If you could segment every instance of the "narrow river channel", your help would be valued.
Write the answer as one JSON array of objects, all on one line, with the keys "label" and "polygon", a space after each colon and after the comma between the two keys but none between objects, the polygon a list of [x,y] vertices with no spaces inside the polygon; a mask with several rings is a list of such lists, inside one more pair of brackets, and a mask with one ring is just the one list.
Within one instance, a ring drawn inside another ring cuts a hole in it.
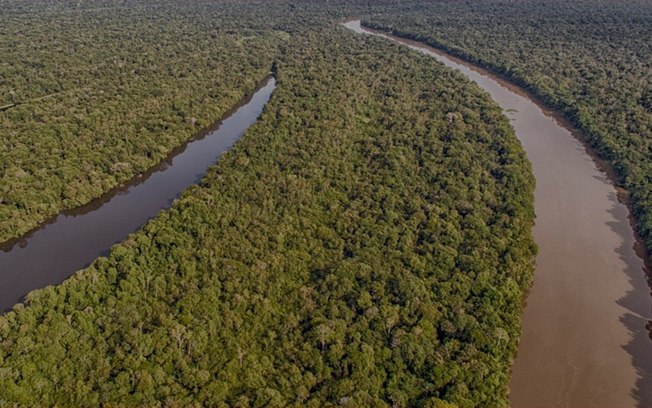
[{"label": "narrow river channel", "polygon": [[254,92],[224,116],[223,120],[215,126],[203,132],[190,142],[172,152],[167,160],[127,185],[110,192],[85,206],[62,213],[38,229],[17,240],[10,241],[0,246],[0,312],[6,311],[21,300],[31,290],[59,283],[100,256],[108,254],[112,245],[123,240],[162,210],[168,208],[184,189],[199,182],[206,170],[243,135],[247,128],[257,120],[275,87],[275,78],[267,77]]},{"label": "narrow river channel", "polygon": [[432,56],[447,66],[457,69],[484,89],[506,112],[532,164],[537,184],[535,194],[536,224],[533,235],[539,248],[534,282],[522,319],[522,335],[510,385],[512,406],[525,408],[538,407],[652,407],[652,341],[647,326],[652,318],[652,302],[644,262],[634,249],[638,244],[629,222],[628,208],[619,202],[616,189],[578,140],[576,132],[570,124],[532,99],[526,92],[488,72],[423,44],[362,27],[358,19],[343,24],[355,32],[380,36]]}]

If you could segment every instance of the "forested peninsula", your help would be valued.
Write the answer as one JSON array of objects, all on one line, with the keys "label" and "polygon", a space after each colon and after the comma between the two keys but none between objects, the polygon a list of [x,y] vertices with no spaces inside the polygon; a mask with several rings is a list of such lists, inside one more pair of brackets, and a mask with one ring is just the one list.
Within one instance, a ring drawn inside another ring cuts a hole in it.
[{"label": "forested peninsula", "polygon": [[[3,127],[3,237],[12,237],[58,209],[87,199],[141,170],[217,117],[272,69],[278,84],[260,119],[233,148],[172,206],[101,258],[60,285],[33,291],[22,305],[0,317],[0,406],[387,406],[462,407],[507,405],[509,371],[519,336],[519,317],[532,272],[536,249],[532,239],[534,183],[530,167],[505,115],[476,85],[428,57],[372,37],[356,36],[337,24],[344,16],[363,14],[371,4],[275,1],[208,3],[196,1],[149,3],[13,3],[1,15],[4,42],[22,33],[53,41],[43,22],[58,25],[60,34],[80,43],[79,63],[68,64],[36,54],[22,74],[0,84],[2,103],[59,92],[57,96],[0,111]],[[105,76],[82,62],[82,55],[96,55],[108,64]],[[43,168],[68,169],[70,180]],[[123,122],[99,119],[112,112]],[[99,39],[118,38],[105,48]],[[62,66],[80,71],[61,75]],[[40,173],[44,188],[33,187]],[[2,64],[5,73],[18,65]]]}]

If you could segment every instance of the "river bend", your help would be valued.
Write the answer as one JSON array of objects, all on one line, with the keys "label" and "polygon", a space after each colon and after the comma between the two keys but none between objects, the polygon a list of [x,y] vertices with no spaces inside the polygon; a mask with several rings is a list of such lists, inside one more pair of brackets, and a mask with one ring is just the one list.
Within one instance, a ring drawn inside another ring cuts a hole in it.
[{"label": "river bend", "polygon": [[536,221],[534,237],[539,249],[534,281],[522,318],[522,335],[510,385],[512,406],[525,408],[540,407],[652,407],[652,342],[647,326],[652,318],[652,303],[644,262],[634,249],[639,245],[630,224],[628,208],[618,200],[617,191],[608,177],[597,165],[580,141],[581,137],[569,123],[537,102],[523,90],[486,71],[424,44],[363,27],[358,19],[343,24],[355,32],[376,35],[402,44],[433,57],[447,66],[458,70],[488,92],[510,119],[532,165],[536,180],[535,201]]}]

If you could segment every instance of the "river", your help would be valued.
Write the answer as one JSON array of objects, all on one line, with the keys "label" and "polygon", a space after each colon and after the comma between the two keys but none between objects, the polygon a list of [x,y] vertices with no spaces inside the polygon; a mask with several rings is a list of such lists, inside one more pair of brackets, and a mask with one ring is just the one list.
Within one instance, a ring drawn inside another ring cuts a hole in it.
[{"label": "river", "polygon": [[510,385],[512,407],[540,407],[652,407],[652,342],[648,328],[652,317],[652,302],[645,263],[636,251],[640,246],[631,227],[628,207],[618,200],[617,190],[607,175],[581,142],[581,135],[564,119],[541,104],[520,88],[486,71],[424,44],[362,27],[358,19],[343,24],[354,32],[377,35],[432,56],[447,66],[458,70],[488,92],[509,118],[532,164],[536,182],[535,201],[536,221],[534,237],[539,249],[534,280],[521,321],[522,333]]},{"label": "river", "polygon": [[249,126],[256,122],[275,87],[275,79],[268,76],[253,93],[224,115],[221,122],[197,135],[194,139],[171,153],[166,160],[130,183],[114,190],[85,206],[63,212],[37,229],[18,239],[7,242],[0,246],[0,311],[6,311],[22,300],[29,291],[61,282],[78,270],[87,266],[97,257],[108,254],[114,244],[122,241],[162,210],[170,207],[173,201],[188,187],[199,182],[206,170],[241,137]]}]

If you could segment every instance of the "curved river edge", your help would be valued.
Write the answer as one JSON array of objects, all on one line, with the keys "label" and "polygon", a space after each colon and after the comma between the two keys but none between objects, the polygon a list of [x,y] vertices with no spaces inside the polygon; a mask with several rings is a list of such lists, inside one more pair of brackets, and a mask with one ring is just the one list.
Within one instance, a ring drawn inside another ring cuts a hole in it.
[{"label": "curved river edge", "polygon": [[489,93],[510,119],[532,165],[537,184],[535,194],[535,209],[537,216],[534,235],[539,251],[533,286],[529,294],[521,320],[522,334],[510,384],[511,406],[519,407],[652,407],[652,305],[648,256],[642,241],[636,233],[627,191],[617,186],[616,177],[609,164],[599,158],[589,146],[583,134],[559,113],[549,108],[530,93],[499,75],[425,44],[366,27],[355,18],[342,24],[355,32],[383,37],[431,56],[447,66],[458,70]]},{"label": "curved river edge", "polygon": [[222,116],[221,120],[214,125],[200,132],[189,141],[172,151],[165,160],[126,184],[116,188],[84,206],[64,211],[25,235],[0,244],[0,313],[4,313],[23,300],[29,291],[60,283],[77,271],[89,265],[98,257],[108,255],[113,245],[124,240],[162,210],[169,208],[185,189],[199,182],[205,173],[258,119],[276,86],[276,79],[270,74],[248,95]]}]

